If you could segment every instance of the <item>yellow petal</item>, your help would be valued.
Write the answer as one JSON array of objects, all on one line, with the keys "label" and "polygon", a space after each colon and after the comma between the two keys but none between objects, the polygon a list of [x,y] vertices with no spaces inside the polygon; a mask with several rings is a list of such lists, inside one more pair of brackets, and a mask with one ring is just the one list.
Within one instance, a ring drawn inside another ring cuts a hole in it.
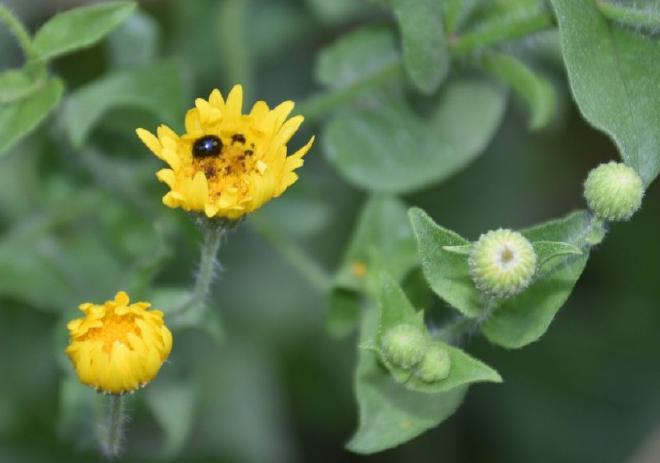
[{"label": "yellow petal", "polygon": [[275,130],[277,130],[284,122],[294,108],[295,104],[294,102],[289,100],[290,101],[285,101],[281,103],[272,110],[275,116]]},{"label": "yellow petal", "polygon": [[234,120],[238,119],[242,112],[243,94],[243,90],[241,84],[234,86],[229,93],[227,98],[226,107],[226,111],[227,115],[230,120]]},{"label": "yellow petal", "polygon": [[224,111],[225,107],[225,103],[221,93],[218,89],[214,89],[209,96],[209,103],[214,107],[220,110],[220,111]]},{"label": "yellow petal", "polygon": [[157,172],[157,177],[161,182],[166,183],[169,187],[173,189],[176,183],[176,177],[174,172],[170,169],[162,169]]},{"label": "yellow petal", "polygon": [[137,135],[140,139],[156,156],[160,157],[162,147],[157,137],[150,132],[139,127],[136,131]]},{"label": "yellow petal", "polygon": [[188,202],[190,207],[195,210],[203,210],[208,198],[208,184],[204,172],[198,171],[193,178],[190,188]]}]

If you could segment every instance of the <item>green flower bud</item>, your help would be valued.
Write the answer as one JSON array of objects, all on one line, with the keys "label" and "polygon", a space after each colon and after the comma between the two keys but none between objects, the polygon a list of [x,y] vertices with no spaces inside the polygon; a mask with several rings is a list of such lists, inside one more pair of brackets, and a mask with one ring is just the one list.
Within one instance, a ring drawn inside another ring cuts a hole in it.
[{"label": "green flower bud", "polygon": [[628,220],[641,206],[644,190],[644,186],[642,180],[635,170],[625,164],[612,161],[597,167],[590,172],[584,184],[584,195],[589,207],[599,218],[609,221],[619,221]]},{"label": "green flower bud", "polygon": [[478,289],[487,294],[496,297],[510,297],[521,292],[530,284],[535,273],[537,264],[537,256],[531,243],[520,233],[509,230],[499,229],[482,235],[472,248],[468,258],[470,275]]},{"label": "green flower bud", "polygon": [[451,369],[451,359],[446,349],[438,345],[431,345],[426,351],[422,360],[414,374],[423,381],[427,383],[433,383],[438,382],[448,377]]},{"label": "green flower bud", "polygon": [[387,360],[396,366],[403,369],[409,369],[421,361],[424,355],[428,341],[426,335],[421,329],[409,324],[402,324],[392,328],[384,334],[381,342],[383,353]]}]

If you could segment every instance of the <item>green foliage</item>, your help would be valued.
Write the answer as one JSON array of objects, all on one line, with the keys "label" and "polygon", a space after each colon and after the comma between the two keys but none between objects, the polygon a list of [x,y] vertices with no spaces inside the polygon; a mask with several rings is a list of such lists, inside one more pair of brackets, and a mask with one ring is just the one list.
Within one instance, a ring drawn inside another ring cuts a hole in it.
[{"label": "green foliage", "polygon": [[177,66],[171,62],[163,62],[124,71],[120,71],[98,80],[72,93],[66,100],[64,105],[63,116],[68,136],[76,147],[82,146],[93,128],[108,111],[120,107],[134,107],[152,112],[170,125],[177,124],[182,106],[181,79]]},{"label": "green foliage", "polygon": [[364,205],[356,224],[354,232],[335,277],[332,289],[328,317],[328,325],[331,332],[337,335],[342,335],[352,331],[359,319],[359,302],[361,294],[366,294],[376,299],[380,293],[380,272],[385,271],[400,282],[418,263],[414,238],[406,216],[406,207],[400,200],[385,196],[376,196],[369,199]]},{"label": "green foliage", "polygon": [[403,59],[406,70],[412,81],[422,92],[429,94],[434,93],[450,71],[450,59],[448,46],[443,25],[442,10],[441,3],[434,0],[388,0],[392,6],[398,22],[402,37]]},{"label": "green foliage", "polygon": [[330,161],[348,181],[361,188],[376,192],[397,193],[411,192],[442,181],[474,160],[486,147],[497,129],[505,108],[505,94],[502,89],[482,78],[463,78],[449,81],[443,88],[431,115],[425,120],[413,113],[405,102],[398,98],[389,98],[369,109],[350,109],[340,114],[325,127],[323,142],[326,155]]},{"label": "green foliage", "polygon": [[34,37],[33,46],[39,60],[49,60],[92,45],[99,41],[113,29],[123,22],[134,10],[136,6],[134,2],[116,1],[90,6],[77,8],[58,14],[45,23],[37,32]]},{"label": "green foliage", "polygon": [[[625,162],[637,170],[647,186],[660,173],[660,153],[657,148],[660,144],[660,92],[648,73],[650,63],[660,61],[660,44],[655,38],[640,34],[601,15],[595,2],[576,2],[569,0],[551,0],[555,9],[561,38],[562,52],[574,97],[584,117],[597,128],[604,131],[614,139]],[[594,53],[592,47],[593,43],[601,43],[598,52]]]},{"label": "green foliage", "polygon": [[22,78],[15,76],[9,78],[15,86],[7,93],[11,94],[11,101],[0,105],[0,154],[6,151],[39,125],[44,119],[59,103],[64,89],[62,81],[57,78],[52,78],[42,83],[34,91],[29,87],[20,88],[21,84],[17,80]]}]

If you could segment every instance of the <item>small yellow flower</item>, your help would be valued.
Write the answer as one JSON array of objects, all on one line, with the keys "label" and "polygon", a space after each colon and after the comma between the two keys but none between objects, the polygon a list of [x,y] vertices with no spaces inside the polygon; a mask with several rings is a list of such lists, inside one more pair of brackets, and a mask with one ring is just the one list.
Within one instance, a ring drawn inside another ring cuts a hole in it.
[{"label": "small yellow flower", "polygon": [[107,301],[102,305],[87,303],[78,306],[85,316],[71,321],[67,324],[71,341],[66,351],[82,383],[106,393],[121,394],[132,391],[146,384],[154,378],[171,351],[172,343],[172,335],[164,323],[162,311],[156,310],[148,310],[151,304],[144,302],[129,304],[129,296],[121,290],[112,301]]},{"label": "small yellow flower", "polygon": [[232,88],[225,101],[217,89],[212,91],[208,100],[198,98],[195,102],[195,107],[187,112],[185,119],[185,134],[180,136],[163,124],[157,130],[157,136],[141,128],[136,131],[138,136],[153,153],[168,164],[170,168],[160,170],[157,174],[158,179],[168,185],[171,190],[163,198],[163,203],[169,207],[204,213],[209,217],[236,219],[257,209],[271,199],[279,196],[299,178],[294,171],[303,165],[303,157],[311,147],[314,136],[304,146],[291,155],[287,157],[287,144],[303,121],[303,116],[295,116],[286,120],[294,107],[293,101],[285,101],[271,110],[264,101],[257,101],[248,114],[242,114],[243,90],[239,84]]}]

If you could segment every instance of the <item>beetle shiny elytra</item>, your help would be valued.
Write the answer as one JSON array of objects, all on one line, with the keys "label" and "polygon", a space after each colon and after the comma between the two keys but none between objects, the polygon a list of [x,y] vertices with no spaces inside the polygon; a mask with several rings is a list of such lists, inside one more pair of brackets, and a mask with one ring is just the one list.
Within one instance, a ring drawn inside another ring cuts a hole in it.
[{"label": "beetle shiny elytra", "polygon": [[220,138],[214,135],[207,135],[200,138],[195,141],[192,147],[192,151],[193,157],[197,158],[201,158],[219,155],[222,150],[223,144]]}]

